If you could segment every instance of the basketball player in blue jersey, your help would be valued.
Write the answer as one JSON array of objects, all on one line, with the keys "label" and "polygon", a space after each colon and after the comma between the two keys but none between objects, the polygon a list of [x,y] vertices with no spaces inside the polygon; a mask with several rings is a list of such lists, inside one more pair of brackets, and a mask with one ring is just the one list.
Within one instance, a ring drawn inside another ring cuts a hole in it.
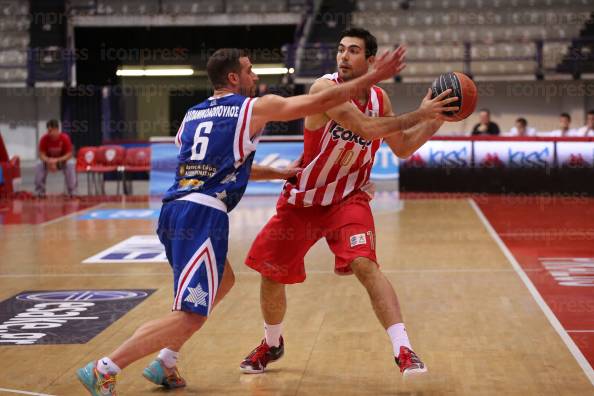
[{"label": "basketball player in blue jersey", "polygon": [[[93,396],[115,395],[116,375],[127,366],[147,355],[160,350],[159,356],[144,371],[143,375],[153,383],[170,388],[186,386],[179,374],[176,365],[179,350],[192,335],[201,328],[214,307],[229,292],[234,282],[233,271],[226,258],[228,246],[228,214],[239,202],[247,185],[260,132],[268,121],[287,121],[328,110],[367,90],[376,83],[392,77],[404,68],[404,48],[377,57],[373,71],[352,81],[315,94],[285,98],[275,95],[253,98],[258,78],[254,73],[249,58],[238,49],[220,49],[213,54],[207,64],[207,72],[214,89],[213,96],[190,109],[185,116],[176,138],[179,148],[178,163],[174,185],[166,193],[158,224],[157,233],[166,250],[166,254],[174,274],[174,297],[171,312],[163,317],[144,324],[126,341],[109,355],[97,361],[93,361],[77,371],[78,378]],[[257,167],[253,176],[257,178],[275,178],[292,175],[263,167]]]}]

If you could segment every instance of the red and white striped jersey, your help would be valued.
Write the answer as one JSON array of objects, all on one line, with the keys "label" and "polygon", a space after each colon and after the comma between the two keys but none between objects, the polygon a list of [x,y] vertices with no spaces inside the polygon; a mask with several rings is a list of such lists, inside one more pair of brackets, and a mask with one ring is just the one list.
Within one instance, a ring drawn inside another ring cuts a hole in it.
[{"label": "red and white striped jersey", "polygon": [[[297,206],[326,206],[339,202],[352,193],[359,190],[366,192],[373,198],[373,185],[369,180],[376,152],[382,143],[382,139],[367,141],[351,131],[344,128],[331,119],[325,126],[317,130],[304,130],[304,153],[302,165],[303,171],[298,174],[295,179],[286,182],[283,188],[283,194],[287,197],[288,203]],[[355,100],[351,100],[360,110],[369,116],[383,116],[383,96],[380,88],[373,85],[370,89],[367,104],[361,104]],[[323,78],[332,80],[338,84],[342,82],[337,73],[324,75]]]}]

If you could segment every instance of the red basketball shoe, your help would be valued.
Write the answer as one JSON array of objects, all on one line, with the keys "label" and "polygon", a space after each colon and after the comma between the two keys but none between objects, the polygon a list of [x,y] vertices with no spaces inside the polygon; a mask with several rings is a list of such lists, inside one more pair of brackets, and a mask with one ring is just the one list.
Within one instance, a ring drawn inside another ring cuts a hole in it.
[{"label": "red basketball shoe", "polygon": [[399,356],[395,358],[396,363],[399,367],[403,377],[413,376],[427,372],[427,367],[414,352],[405,346],[401,346],[400,349]]},{"label": "red basketball shoe", "polygon": [[240,367],[241,371],[248,374],[253,374],[262,373],[270,362],[278,361],[284,355],[284,341],[282,337],[280,337],[280,345],[277,347],[270,347],[264,339],[258,347],[257,347],[241,362]]}]

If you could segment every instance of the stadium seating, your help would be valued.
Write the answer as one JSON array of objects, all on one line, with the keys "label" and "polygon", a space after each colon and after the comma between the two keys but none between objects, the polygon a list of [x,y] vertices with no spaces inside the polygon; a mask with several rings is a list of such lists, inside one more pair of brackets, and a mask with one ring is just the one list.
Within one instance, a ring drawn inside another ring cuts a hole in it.
[{"label": "stadium seating", "polygon": [[29,11],[28,2],[15,0],[9,0],[0,2],[0,84],[7,83],[17,83],[24,84],[27,78],[27,48],[29,44],[29,35],[28,33],[30,21],[28,14]]},{"label": "stadium seating", "polygon": [[[594,0],[409,0],[358,0],[357,10],[353,15],[353,24],[368,28],[377,36],[380,47],[391,48],[399,44],[407,44],[409,48],[407,62],[409,66],[402,75],[415,76],[432,75],[460,65],[464,61],[465,45],[470,46],[471,72],[476,75],[533,74],[538,71],[538,59],[541,54],[543,70],[553,71],[567,52],[572,39],[578,36],[580,31],[592,16]],[[542,54],[537,51],[542,42]]]},{"label": "stadium seating", "polygon": [[71,0],[69,6],[69,15],[156,15],[160,14],[175,15],[209,14],[216,13],[261,13],[302,12],[307,8],[308,0],[289,0],[273,1],[251,0],[96,0]]},{"label": "stadium seating", "polygon": [[76,169],[77,173],[87,175],[88,194],[105,194],[104,174],[116,172],[117,176],[117,194],[120,194],[120,182],[122,182],[123,188],[123,192],[127,194],[132,192],[132,185],[130,175],[135,173],[150,172],[150,166],[151,152],[150,147],[134,147],[126,149],[122,146],[116,145],[105,145],[103,146],[86,146],[79,149],[77,154]]},{"label": "stadium seating", "polygon": [[133,179],[126,177],[136,173],[145,173],[150,171],[151,165],[151,151],[150,147],[134,147],[126,150],[123,168],[123,176],[124,194],[132,194],[133,191],[132,186],[132,180]]}]

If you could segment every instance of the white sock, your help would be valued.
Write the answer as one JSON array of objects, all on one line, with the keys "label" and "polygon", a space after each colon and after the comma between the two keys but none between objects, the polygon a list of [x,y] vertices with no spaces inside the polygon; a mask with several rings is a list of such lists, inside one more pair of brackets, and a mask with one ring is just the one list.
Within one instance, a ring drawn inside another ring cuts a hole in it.
[{"label": "white sock", "polygon": [[117,374],[121,372],[121,370],[110,358],[106,357],[103,358],[99,360],[98,361],[96,367],[98,371],[102,374],[107,375],[107,374],[112,375]]},{"label": "white sock", "polygon": [[400,347],[404,346],[412,350],[408,337],[404,323],[399,323],[391,326],[386,330],[391,340],[393,347],[395,357],[399,357],[398,356],[400,352]]},{"label": "white sock", "polygon": [[264,327],[265,331],[265,336],[266,344],[272,347],[278,347],[280,344],[280,338],[282,334],[282,323],[275,325],[270,325],[265,323]]},{"label": "white sock", "polygon": [[179,356],[179,352],[174,351],[167,348],[163,348],[159,353],[158,358],[162,360],[164,364],[167,368],[171,368],[176,367]]}]

